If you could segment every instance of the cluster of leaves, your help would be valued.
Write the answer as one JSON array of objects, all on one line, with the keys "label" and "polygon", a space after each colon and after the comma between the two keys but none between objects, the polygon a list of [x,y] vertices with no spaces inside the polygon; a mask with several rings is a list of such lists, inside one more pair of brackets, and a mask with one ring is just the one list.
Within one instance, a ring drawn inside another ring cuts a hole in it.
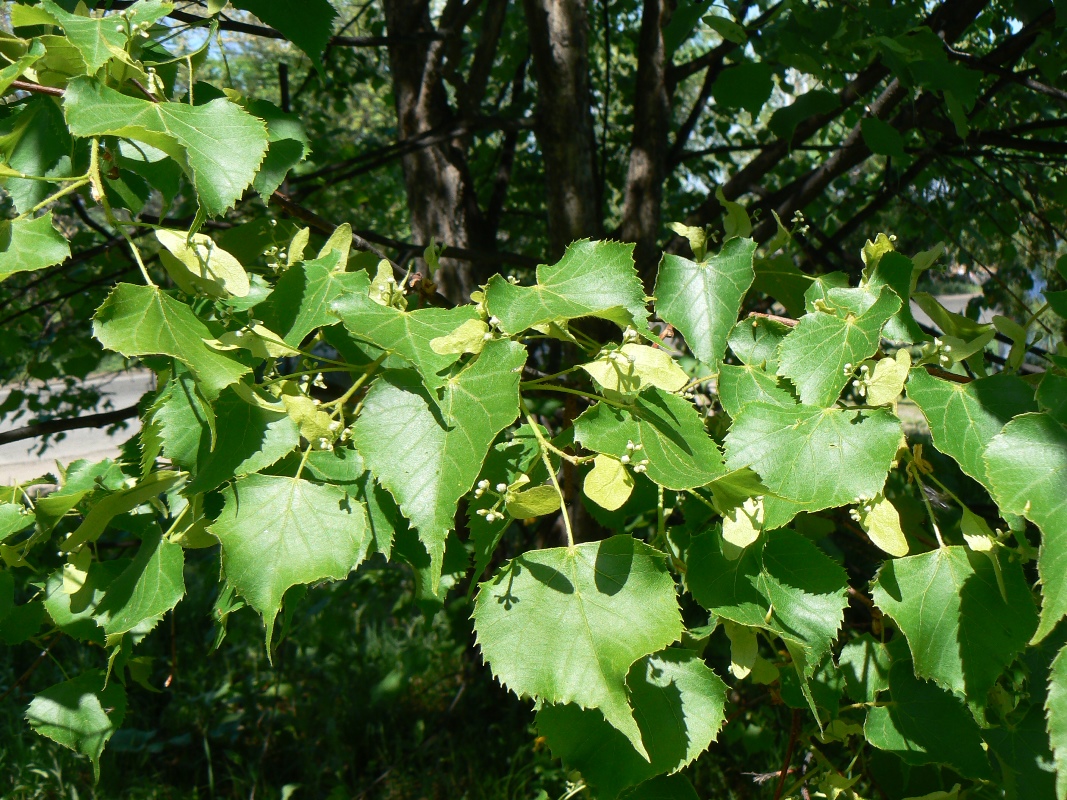
[{"label": "cluster of leaves", "polygon": [[[269,653],[308,585],[344,579],[373,553],[411,564],[428,612],[470,579],[477,641],[486,663],[503,686],[538,703],[537,726],[551,748],[599,798],[693,797],[683,770],[712,745],[751,685],[810,716],[811,726],[794,726],[777,790],[781,797],[798,737],[816,758],[785,795],[808,783],[828,797],[856,797],[871,784],[862,762],[824,755],[875,748],[910,766],[936,765],[977,795],[1001,785],[1012,796],[1067,796],[1067,651],[1060,649],[1067,606],[1067,356],[1051,355],[1047,372],[1021,374],[1030,325],[998,323],[1016,342],[1003,371],[989,375],[983,352],[995,329],[952,314],[914,288],[940,250],[906,257],[882,234],[864,248],[865,271],[855,287],[841,273],[807,276],[773,257],[793,239],[785,227],[759,256],[744,209],[726,201],[725,242],[713,253],[702,230],[686,229],[695,257],[664,255],[651,299],[634,269],[631,244],[576,241],[556,264],[539,266],[531,284],[495,275],[465,305],[451,306],[377,256],[354,252],[347,225],[313,248],[310,233],[261,220],[217,233],[206,225],[252,192],[268,198],[308,150],[297,123],[269,104],[196,83],[172,100],[180,56],[162,48],[167,2],[140,0],[119,14],[89,17],[46,2],[13,8],[15,27],[37,35],[2,40],[12,63],[0,78],[32,91],[11,109],[3,175],[17,213],[0,231],[0,277],[61,265],[71,252],[48,207],[71,194],[94,204],[128,249],[143,281],[115,285],[92,319],[100,346],[153,368],[160,387],[141,401],[142,430],[121,461],[71,465],[47,495],[16,485],[0,504],[0,638],[12,645],[66,636],[101,649],[100,666],[37,693],[25,713],[34,730],[90,758],[94,765],[125,715],[127,683],[147,680],[137,646],[185,596],[186,550],[216,547],[221,564],[215,619],[221,641],[228,615],[246,605],[262,615]],[[986,505],[966,504],[905,432],[898,413],[903,394],[926,418],[934,447],[985,491]],[[501,564],[505,536],[517,530],[549,530],[558,518],[565,545],[524,550]],[[829,528],[879,556],[875,575],[820,538]],[[738,317],[750,292],[761,292],[794,316]],[[182,230],[153,222],[175,203],[189,204],[193,220]],[[935,318],[944,336],[925,336],[909,311],[914,298]],[[868,610],[868,633],[845,624],[850,595]],[[728,641],[727,676],[709,666],[709,643]],[[530,355],[550,350],[563,360],[552,375],[538,370]],[[41,141],[59,141],[64,154],[44,172]],[[900,512],[918,496],[926,519]]]}]

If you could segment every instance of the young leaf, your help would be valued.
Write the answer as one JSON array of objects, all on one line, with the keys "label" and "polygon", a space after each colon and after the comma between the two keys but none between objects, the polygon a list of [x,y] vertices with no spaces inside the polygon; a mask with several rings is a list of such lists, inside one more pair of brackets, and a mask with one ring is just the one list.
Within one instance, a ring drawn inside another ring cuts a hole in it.
[{"label": "young leaf", "polygon": [[188,306],[166,295],[157,288],[122,283],[115,288],[96,312],[93,322],[94,335],[104,347],[129,357],[149,355],[167,355],[179,360],[191,370],[204,393],[210,399],[216,398],[224,388],[238,381],[251,368],[208,346],[204,340],[213,338],[209,329],[199,320]]},{"label": "young leaf", "polygon": [[547,485],[540,485],[524,491],[517,492],[509,496],[505,506],[508,515],[516,519],[525,519],[550,514],[559,510],[560,506],[559,494],[553,486]]},{"label": "young leaf", "polygon": [[207,529],[221,541],[223,570],[227,579],[244,599],[264,617],[268,650],[272,639],[274,622],[286,591],[292,586],[330,579],[341,580],[356,566],[362,553],[368,526],[365,508],[341,489],[333,486],[321,486],[302,479],[249,474],[224,491],[225,505],[217,521]]},{"label": "young leaf", "polygon": [[834,403],[851,377],[851,370],[845,365],[856,365],[877,353],[882,327],[901,306],[901,300],[890,290],[884,287],[876,294],[854,289],[830,289],[827,295],[829,310],[817,310],[802,317],[793,331],[783,341],[780,348],[778,374],[793,380],[802,402],[808,405],[829,406]]},{"label": "young leaf", "polygon": [[891,502],[880,494],[866,506],[860,520],[862,526],[874,544],[886,553],[898,557],[906,556],[909,551],[909,544],[901,526],[899,514]]},{"label": "young leaf", "polygon": [[583,491],[588,499],[605,509],[612,511],[616,510],[626,503],[632,492],[634,484],[633,477],[617,458],[605,455],[598,455],[594,458],[593,467],[586,475],[583,484]]},{"label": "young leaf", "polygon": [[785,407],[762,402],[751,402],[743,407],[726,437],[727,466],[730,470],[751,467],[775,496],[765,498],[765,529],[772,530],[785,524],[801,511],[814,511],[852,503],[861,497],[873,497],[880,493],[901,438],[900,422],[885,410],[862,411],[804,406]]},{"label": "young leaf", "polygon": [[219,98],[202,105],[168,102],[156,103],[125,95],[87,78],[76,78],[67,85],[64,97],[64,110],[71,133],[79,137],[117,136],[140,141],[164,151],[189,173],[203,211],[212,217],[229,210],[252,182],[267,150],[267,133],[265,124],[227,99]]},{"label": "young leaf", "polygon": [[986,694],[1006,667],[1025,646],[1037,626],[1037,617],[1030,590],[1019,564],[999,559],[1008,600],[1002,599],[992,559],[998,554],[973,553],[967,547],[949,546],[927,553],[885,562],[872,591],[876,605],[896,622],[910,645],[916,677],[927,679],[979,705],[984,705]]},{"label": "young leaf", "polygon": [[533,286],[514,286],[498,274],[489,280],[485,294],[485,302],[489,313],[499,319],[501,329],[510,334],[516,334],[535,326],[590,316],[608,319],[623,328],[631,326],[642,332],[647,331],[648,316],[643,288],[635,270],[632,254],[634,245],[615,242],[582,240],[570,244],[561,260],[554,265],[539,265],[536,271],[537,283]]},{"label": "young leaf", "polygon": [[627,699],[626,676],[633,663],[679,639],[683,628],[673,583],[660,552],[627,534],[601,541],[529,552],[505,564],[493,579],[480,585],[474,612],[477,641],[495,677],[509,689],[547,703],[573,703],[583,708],[597,708],[614,728],[622,732],[641,756],[649,757]]},{"label": "young leaf", "polygon": [[106,681],[104,670],[91,670],[73,679],[55,685],[36,695],[27,708],[25,716],[31,727],[38,733],[89,758],[92,764],[95,779],[99,779],[99,761],[105,745],[122,723],[126,708],[126,696],[122,685],[116,680]]},{"label": "young leaf", "polygon": [[952,695],[932,684],[915,678],[910,660],[893,663],[889,673],[889,683],[893,703],[869,709],[864,729],[868,742],[876,748],[894,753],[909,765],[946,764],[964,776],[981,779],[991,777],[991,772],[978,727],[970,713]]},{"label": "young leaf", "polygon": [[71,256],[69,245],[66,239],[53,225],[51,211],[37,218],[17,219],[13,221],[0,221],[0,282],[15,273],[37,270],[60,264]]},{"label": "young leaf", "polygon": [[1033,389],[1018,377],[999,374],[962,384],[934,377],[922,369],[913,369],[907,383],[907,395],[922,411],[929,425],[933,442],[937,449],[956,460],[964,472],[988,486],[988,482],[983,454],[988,444],[1010,419],[1020,414],[1037,410]]},{"label": "young leaf", "polygon": [[182,232],[156,228],[155,236],[165,249],[160,252],[160,260],[177,285],[187,294],[195,295],[200,291],[219,297],[233,296],[246,297],[250,288],[248,275],[241,264],[229,253],[217,245],[207,235],[198,233],[190,237]]},{"label": "young leaf", "polygon": [[875,406],[892,404],[901,394],[910,370],[912,361],[909,351],[901,348],[894,357],[887,357],[878,361],[866,384],[866,400],[868,405]]},{"label": "young leaf", "polygon": [[693,653],[679,648],[670,648],[638,660],[630,668],[626,680],[634,716],[638,723],[650,761],[638,753],[624,735],[607,723],[599,711],[582,709],[575,705],[544,705],[537,714],[536,726],[556,756],[570,769],[578,769],[599,798],[610,800],[626,789],[659,774],[676,772],[690,763],[714,741],[723,723],[726,687],[722,680]]},{"label": "young leaf", "polygon": [[523,346],[504,339],[488,342],[478,359],[446,383],[440,402],[428,397],[420,380],[411,372],[387,373],[375,383],[365,398],[363,411],[352,427],[353,439],[368,468],[396,500],[403,514],[413,523],[439,574],[447,532],[453,528],[457,501],[475,485],[484,459],[498,433],[517,417],[519,374],[527,356]]},{"label": "young leaf", "polygon": [[754,278],[753,259],[756,245],[752,239],[735,238],[726,242],[719,254],[698,263],[676,255],[665,254],[660,264],[655,291],[657,314],[683,334],[687,345],[696,357],[713,368],[723,357],[728,337],[735,324],[743,298]]},{"label": "young leaf", "polygon": [[1025,516],[1042,530],[1042,541],[1038,562],[1043,598],[1040,623],[1033,642],[1040,642],[1067,613],[1067,584],[1062,576],[1067,575],[1067,430],[1047,413],[1029,413],[1014,418],[990,442],[985,452],[988,483],[997,502],[1004,512]]},{"label": "young leaf", "polygon": [[681,490],[704,485],[723,474],[722,458],[717,445],[707,434],[697,410],[687,400],[652,387],[637,397],[632,408],[620,408],[601,402],[585,412],[575,422],[575,438],[586,448],[647,469],[648,478],[669,489]]},{"label": "young leaf", "polygon": [[689,375],[682,370],[668,353],[661,349],[629,342],[617,350],[601,351],[601,355],[594,361],[582,365],[583,369],[606,390],[605,395],[609,397],[620,394],[637,394],[643,387],[654,386],[668,392],[679,392],[689,381]]}]

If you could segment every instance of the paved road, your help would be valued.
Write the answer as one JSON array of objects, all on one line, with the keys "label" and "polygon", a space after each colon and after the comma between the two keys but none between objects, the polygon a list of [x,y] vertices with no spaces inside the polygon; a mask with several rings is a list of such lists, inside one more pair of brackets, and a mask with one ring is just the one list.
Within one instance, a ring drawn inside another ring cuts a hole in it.
[{"label": "paved road", "polygon": [[[51,444],[44,453],[37,454],[40,440],[25,440],[0,446],[0,485],[7,485],[31,479],[54,470],[56,461],[65,464],[78,459],[98,460],[116,455],[119,451],[119,445],[139,430],[139,422],[135,417],[113,435],[108,435],[106,429],[85,429],[69,431],[63,441]],[[136,403],[145,392],[152,388],[154,376],[148,371],[139,370],[130,372],[91,378],[88,383],[99,387],[104,395],[109,398],[113,409],[125,408]],[[7,420],[0,422],[0,432],[27,425],[28,421],[24,418],[14,422]],[[7,390],[0,390],[0,403],[7,396]]]}]

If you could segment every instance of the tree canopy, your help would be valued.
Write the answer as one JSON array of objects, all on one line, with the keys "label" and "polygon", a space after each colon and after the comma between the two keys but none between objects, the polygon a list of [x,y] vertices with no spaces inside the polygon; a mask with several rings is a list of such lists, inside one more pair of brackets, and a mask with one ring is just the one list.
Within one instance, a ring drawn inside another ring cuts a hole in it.
[{"label": "tree canopy", "polygon": [[[536,731],[579,780],[567,791],[604,799],[709,795],[720,776],[741,797],[752,783],[714,754],[744,752],[775,797],[1067,797],[1064,486],[1067,469],[1067,289],[1063,2],[908,2],[472,0],[307,0],[196,1],[7,2],[0,39],[0,375],[9,388],[0,416],[28,424],[0,434],[0,445],[137,420],[141,428],[112,459],[73,462],[0,495],[0,641],[35,653],[60,647],[73,674],[37,687],[41,655],[7,692],[33,687],[24,715],[32,730],[88,759],[97,777],[104,748],[167,668],[154,631],[187,597],[207,595],[218,648],[232,614],[257,615],[271,658],[304,599],[372,564],[402,564],[426,616],[457,607],[480,658],[499,685],[537,703]],[[157,384],[131,408],[109,409],[87,376],[131,368],[151,370]],[[936,295],[962,283],[976,296],[963,315],[946,309]]]}]

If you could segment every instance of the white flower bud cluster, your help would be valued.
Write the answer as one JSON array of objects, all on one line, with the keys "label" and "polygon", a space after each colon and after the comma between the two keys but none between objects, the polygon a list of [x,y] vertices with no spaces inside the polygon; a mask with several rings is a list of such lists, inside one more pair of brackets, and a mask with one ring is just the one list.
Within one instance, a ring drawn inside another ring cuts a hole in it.
[{"label": "white flower bud cluster", "polygon": [[505,500],[509,487],[506,483],[501,482],[492,487],[489,480],[483,479],[478,482],[473,493],[475,498],[480,498],[487,493],[494,495],[498,498],[491,508],[481,508],[476,510],[476,514],[485,518],[486,522],[491,523],[505,519],[507,515],[500,509]]},{"label": "white flower bud cluster", "polygon": [[648,459],[644,459],[634,462],[633,460],[634,454],[638,453],[643,450],[643,445],[639,443],[635,444],[632,440],[628,440],[626,448],[628,453],[620,457],[620,462],[625,465],[631,465],[634,472],[639,474],[647,471]]},{"label": "white flower bud cluster", "polygon": [[[864,398],[867,394],[869,384],[870,370],[868,365],[864,364],[859,367],[860,376],[851,382],[859,397]],[[851,370],[845,373],[850,374]]]},{"label": "white flower bud cluster", "polygon": [[862,523],[866,516],[872,512],[873,508],[873,498],[865,496],[861,496],[856,498],[857,507],[850,510],[849,514],[852,519],[858,523]]},{"label": "white flower bud cluster", "polygon": [[940,365],[945,368],[951,368],[955,363],[955,358],[952,354],[952,346],[943,342],[940,338],[935,337],[932,342],[925,343],[922,347],[921,352],[923,359],[929,359],[936,358]]}]

